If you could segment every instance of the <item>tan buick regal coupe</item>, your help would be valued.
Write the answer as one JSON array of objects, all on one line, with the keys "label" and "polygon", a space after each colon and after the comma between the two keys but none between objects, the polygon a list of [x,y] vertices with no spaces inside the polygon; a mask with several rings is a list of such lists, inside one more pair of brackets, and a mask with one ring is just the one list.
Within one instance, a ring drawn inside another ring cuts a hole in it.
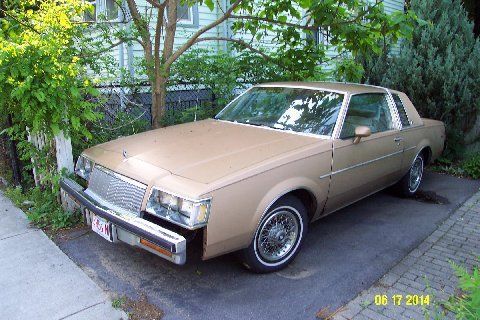
[{"label": "tan buick regal coupe", "polygon": [[405,93],[379,87],[342,83],[294,82],[289,83],[271,83],[254,86],[227,105],[215,118],[153,130],[98,145],[84,151],[76,164],[76,174],[87,181],[86,190],[71,179],[62,180],[63,195],[72,198],[80,205],[86,221],[96,233],[111,242],[123,242],[139,247],[177,264],[185,264],[187,241],[195,234],[203,238],[203,260],[238,250],[245,266],[256,272],[271,272],[285,267],[299,251],[308,229],[309,223],[376,192],[394,184],[403,195],[411,196],[419,189],[425,164],[440,156],[444,146],[445,128],[442,122],[421,118]]}]

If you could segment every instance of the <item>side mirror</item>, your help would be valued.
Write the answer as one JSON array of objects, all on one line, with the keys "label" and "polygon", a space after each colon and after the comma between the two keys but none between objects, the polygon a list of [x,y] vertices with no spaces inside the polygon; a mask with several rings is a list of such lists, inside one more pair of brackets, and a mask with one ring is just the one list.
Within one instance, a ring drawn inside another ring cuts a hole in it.
[{"label": "side mirror", "polygon": [[365,126],[359,126],[355,128],[355,137],[353,142],[354,144],[358,144],[360,142],[361,138],[367,137],[371,135],[371,130],[369,127]]}]

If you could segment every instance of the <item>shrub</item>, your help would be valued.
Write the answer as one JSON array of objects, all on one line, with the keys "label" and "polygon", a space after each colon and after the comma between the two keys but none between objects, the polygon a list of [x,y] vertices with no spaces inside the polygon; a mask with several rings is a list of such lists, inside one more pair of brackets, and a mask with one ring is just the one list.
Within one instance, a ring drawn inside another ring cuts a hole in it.
[{"label": "shrub", "polygon": [[447,133],[447,153],[452,157],[458,157],[463,153],[466,145],[474,142],[479,137],[471,137],[465,133],[470,131],[475,123],[480,105],[480,83],[477,78],[480,73],[480,41],[473,36],[473,24],[469,20],[460,0],[411,0],[411,7],[421,20],[414,29],[411,41],[405,40],[400,44],[400,54],[396,56],[390,56],[385,53],[379,57],[365,59],[365,78],[367,82],[393,88],[404,92],[410,97],[422,116],[441,120],[446,123]]},{"label": "shrub", "polygon": [[32,223],[41,228],[50,228],[54,230],[71,227],[77,224],[81,221],[81,215],[77,213],[73,213],[65,212],[58,204],[58,192],[54,192],[53,190],[41,190],[38,186],[25,192],[24,193],[20,187],[14,188],[7,188],[4,194],[14,202],[14,204],[22,209]]},{"label": "shrub", "polygon": [[459,287],[462,291],[458,295],[451,297],[445,305],[447,308],[456,314],[456,319],[475,320],[480,319],[480,270],[479,266],[473,268],[472,272],[470,274],[465,268],[452,264],[459,280]]},{"label": "shrub", "polygon": [[480,153],[478,153],[468,158],[462,164],[462,169],[471,177],[475,179],[480,179]]}]

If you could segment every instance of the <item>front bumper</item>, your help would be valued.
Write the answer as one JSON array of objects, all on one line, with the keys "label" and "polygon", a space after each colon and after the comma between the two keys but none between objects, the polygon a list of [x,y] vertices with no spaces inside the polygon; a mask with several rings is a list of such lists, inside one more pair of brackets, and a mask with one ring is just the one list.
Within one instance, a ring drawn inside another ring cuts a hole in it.
[{"label": "front bumper", "polygon": [[65,178],[60,181],[60,185],[63,191],[72,198],[79,205],[87,223],[91,225],[91,215],[92,213],[112,223],[113,242],[121,241],[144,249],[170,261],[176,264],[184,264],[186,260],[186,240],[183,236],[141,218],[136,216],[115,212],[97,201],[88,195],[79,184],[69,178]]}]

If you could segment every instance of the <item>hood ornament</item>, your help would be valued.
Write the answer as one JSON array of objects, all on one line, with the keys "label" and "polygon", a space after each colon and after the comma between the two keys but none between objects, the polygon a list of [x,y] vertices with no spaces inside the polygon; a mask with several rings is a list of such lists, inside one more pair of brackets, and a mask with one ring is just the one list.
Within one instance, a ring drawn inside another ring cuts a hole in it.
[{"label": "hood ornament", "polygon": [[128,154],[126,149],[123,149],[123,154],[124,160],[127,160],[128,158]]}]

